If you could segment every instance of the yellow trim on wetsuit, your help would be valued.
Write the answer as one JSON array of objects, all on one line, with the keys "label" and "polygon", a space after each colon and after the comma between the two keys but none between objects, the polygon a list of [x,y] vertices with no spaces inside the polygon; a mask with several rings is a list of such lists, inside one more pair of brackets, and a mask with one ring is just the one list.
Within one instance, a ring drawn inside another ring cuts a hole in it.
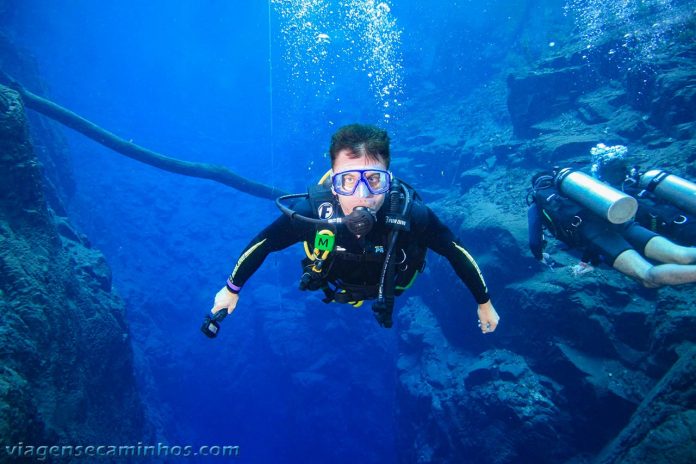
[{"label": "yellow trim on wetsuit", "polygon": [[484,279],[482,274],[476,262],[473,257],[469,254],[467,250],[462,247],[455,242],[452,242],[456,248],[462,252],[473,265],[477,272],[482,283],[483,283],[485,291],[488,292],[487,286]]},{"label": "yellow trim on wetsuit", "polygon": [[396,286],[395,289],[397,290],[401,290],[403,291],[409,289],[413,284],[420,273],[418,270],[413,274],[413,275],[411,279],[406,286]]},{"label": "yellow trim on wetsuit", "polygon": [[266,238],[259,242],[257,243],[251,247],[244,253],[241,256],[236,264],[236,265],[229,279],[233,279],[240,266],[243,262],[249,256],[267,240]]}]

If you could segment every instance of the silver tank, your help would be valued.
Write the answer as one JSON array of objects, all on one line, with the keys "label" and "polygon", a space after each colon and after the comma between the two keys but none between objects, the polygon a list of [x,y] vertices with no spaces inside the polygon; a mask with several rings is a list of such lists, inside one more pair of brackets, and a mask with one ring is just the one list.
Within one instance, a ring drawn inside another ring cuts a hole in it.
[{"label": "silver tank", "polygon": [[557,186],[562,193],[614,224],[622,224],[630,220],[635,216],[638,206],[636,199],[584,173],[567,168],[559,172],[557,178]]},{"label": "silver tank", "polygon": [[648,171],[641,176],[640,182],[641,188],[647,189],[650,183],[659,175],[664,175],[663,179],[659,180],[653,190],[654,194],[658,197],[667,201],[693,215],[696,215],[696,184],[675,175],[665,173],[658,169]]}]

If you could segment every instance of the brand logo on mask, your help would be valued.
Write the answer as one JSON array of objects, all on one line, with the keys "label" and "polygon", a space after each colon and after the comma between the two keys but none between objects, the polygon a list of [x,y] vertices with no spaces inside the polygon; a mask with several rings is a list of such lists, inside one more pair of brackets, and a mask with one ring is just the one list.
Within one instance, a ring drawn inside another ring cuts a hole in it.
[{"label": "brand logo on mask", "polygon": [[317,210],[318,216],[321,219],[329,219],[333,217],[334,212],[334,208],[332,203],[328,202],[321,203]]}]

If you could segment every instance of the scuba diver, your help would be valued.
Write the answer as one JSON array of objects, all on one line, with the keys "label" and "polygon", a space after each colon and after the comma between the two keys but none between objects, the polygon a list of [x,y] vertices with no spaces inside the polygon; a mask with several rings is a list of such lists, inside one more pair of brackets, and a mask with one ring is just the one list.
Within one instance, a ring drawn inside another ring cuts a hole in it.
[{"label": "scuba diver", "polygon": [[[331,138],[330,153],[332,168],[317,185],[310,187],[308,193],[281,196],[276,202],[283,214],[256,236],[243,251],[225,285],[216,295],[212,312],[216,320],[233,311],[237,305],[241,289],[270,253],[284,249],[295,243],[304,242],[305,257],[300,282],[300,290],[323,291],[325,303],[335,302],[361,306],[365,300],[376,300],[372,306],[375,318],[382,327],[392,327],[394,299],[410,286],[425,266],[425,256],[428,248],[447,258],[457,274],[469,289],[478,305],[479,326],[484,334],[494,332],[500,319],[492,304],[481,272],[473,258],[452,233],[423,202],[413,189],[393,176],[389,170],[390,158],[389,137],[385,131],[373,126],[354,124],[340,128]],[[212,337],[217,333],[219,326],[204,323],[203,332]],[[290,200],[296,200],[290,207],[285,204]]]},{"label": "scuba diver", "polygon": [[[582,251],[581,268],[588,268],[588,262],[596,265],[603,262],[650,288],[696,282],[696,248],[680,246],[633,220],[639,205],[636,199],[582,172],[569,168],[539,173],[532,178],[532,188],[528,195],[528,220],[530,249],[535,258],[543,262],[549,261],[550,257],[543,251],[546,244],[543,232],[544,228],[568,246]],[[654,265],[646,259],[666,264]]]},{"label": "scuba diver", "polygon": [[642,172],[639,166],[630,166],[626,158],[627,148],[621,145],[609,146],[601,143],[591,149],[592,175],[631,196],[637,200],[639,206],[634,220],[644,227],[684,246],[696,246],[696,185],[686,180],[658,169],[654,169]]}]

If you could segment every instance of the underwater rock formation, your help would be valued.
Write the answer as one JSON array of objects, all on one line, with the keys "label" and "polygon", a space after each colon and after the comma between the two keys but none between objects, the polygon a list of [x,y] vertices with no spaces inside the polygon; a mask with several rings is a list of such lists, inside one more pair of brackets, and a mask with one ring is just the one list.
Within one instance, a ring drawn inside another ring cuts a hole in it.
[{"label": "underwater rock formation", "polygon": [[[571,268],[578,260],[552,240],[548,250],[559,263],[553,270],[533,260],[526,248],[526,223],[523,215],[526,186],[508,179],[527,179],[530,170],[510,166],[492,171],[487,179],[462,196],[448,196],[432,205],[448,223],[460,223],[459,235],[482,267],[502,320],[494,335],[482,336],[475,326],[475,305],[460,284],[442,289],[442,278],[452,272],[447,261],[430,257],[429,269],[418,284],[434,289],[423,302],[414,298],[399,309],[400,345],[397,425],[399,434],[400,463],[555,462],[589,462],[611,443],[601,462],[686,462],[692,447],[682,444],[692,427],[693,397],[696,389],[683,368],[674,364],[696,341],[695,290],[690,286],[649,290],[614,271],[603,267],[581,276],[574,275]],[[661,451],[675,460],[657,460]],[[659,412],[644,424],[649,412]],[[669,380],[680,372],[683,379]]]},{"label": "underwater rock formation", "polygon": [[400,338],[401,356],[398,363],[400,386],[399,399],[402,410],[399,419],[400,438],[405,443],[411,442],[412,446],[403,449],[399,462],[430,462],[447,463],[480,462],[502,463],[511,462],[557,462],[568,455],[563,443],[556,440],[569,425],[557,419],[563,414],[557,404],[562,397],[561,386],[548,377],[534,373],[523,356],[504,349],[488,348],[477,355],[457,348],[447,340],[431,311],[417,298],[411,298],[406,306],[400,309],[399,322],[404,329]]},{"label": "underwater rock formation", "polygon": [[[696,92],[693,87],[696,82],[696,48],[693,43],[675,44],[668,53],[657,54],[651,64],[637,63],[615,51],[623,49],[619,43],[607,42],[589,52],[585,50],[572,51],[569,55],[549,59],[531,71],[510,75],[507,80],[509,91],[507,103],[515,135],[524,139],[536,138],[538,142],[559,141],[553,147],[551,161],[566,158],[574,152],[587,152],[585,148],[598,138],[608,136],[623,143],[640,143],[649,147],[658,147],[668,142],[667,138],[682,141],[691,140],[696,133]],[[536,153],[533,159],[542,160],[547,153]]]},{"label": "underwater rock formation", "polygon": [[429,271],[421,278],[432,291],[424,301],[413,298],[399,312],[400,335],[398,435],[401,463],[469,463],[566,462],[583,463],[694,462],[694,416],[693,347],[696,343],[696,292],[693,285],[649,290],[605,266],[583,276],[571,273],[578,259],[552,239],[548,250],[559,263],[552,269],[533,260],[527,248],[526,197],[531,175],[554,165],[588,167],[590,148],[600,142],[627,144],[632,162],[646,168],[659,166],[693,179],[696,155],[695,48],[692,40],[674,41],[647,65],[632,66],[618,40],[608,39],[591,50],[566,49],[540,63],[521,68],[507,78],[507,95],[492,87],[486,98],[470,99],[463,103],[428,102],[428,106],[442,108],[442,116],[431,123],[423,120],[412,123],[426,134],[445,134],[447,113],[470,114],[484,104],[496,107],[504,98],[513,130],[510,135],[505,120],[461,123],[461,132],[421,141],[429,153],[439,153],[458,146],[465,159],[442,173],[453,180],[450,191],[421,190],[436,201],[430,205],[447,224],[459,224],[453,229],[481,266],[502,319],[496,334],[482,336],[475,326],[475,305],[458,282],[450,288],[442,287],[442,278],[452,272],[447,263],[434,256],[429,259]]},{"label": "underwater rock formation", "polygon": [[20,442],[38,444],[74,444],[104,442],[118,444],[135,442],[150,435],[135,384],[132,354],[122,301],[111,288],[111,273],[101,253],[91,248],[88,240],[48,206],[44,191],[42,167],[34,154],[28,133],[23,105],[17,93],[0,85],[0,344],[3,348],[0,364],[3,374],[0,384],[0,433],[8,444]]},{"label": "underwater rock formation", "polygon": [[696,401],[696,347],[689,345],[680,350],[680,357],[670,370],[644,399],[621,434],[606,448],[597,460],[597,464],[632,463],[687,463],[696,462],[696,411],[694,407]]},{"label": "underwater rock formation", "polygon": [[[43,187],[49,207],[62,217],[67,215],[63,202],[70,200],[75,193],[75,182],[68,155],[69,151],[65,137],[58,125],[34,112],[27,112],[26,116],[35,156],[43,166]],[[45,83],[39,78],[40,74],[37,64],[33,61],[30,54],[22,50],[6,36],[2,32],[0,26],[0,57],[2,57],[2,73],[6,73],[23,82],[31,88],[42,93],[48,92]],[[7,5],[4,7],[10,10],[16,9],[16,5]],[[0,9],[4,8],[0,3]]]}]

